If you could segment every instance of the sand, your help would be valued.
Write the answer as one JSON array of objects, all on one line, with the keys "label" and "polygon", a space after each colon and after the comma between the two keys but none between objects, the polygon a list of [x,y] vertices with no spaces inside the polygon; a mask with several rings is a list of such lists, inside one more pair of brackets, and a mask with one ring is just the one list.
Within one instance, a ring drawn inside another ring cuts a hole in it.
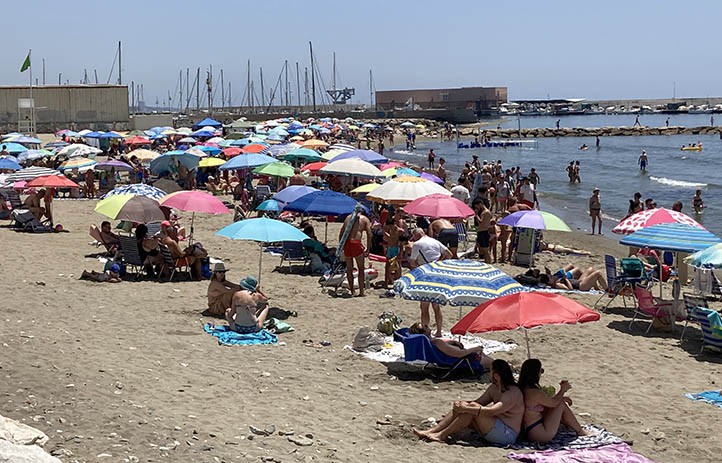
[{"label": "sand", "polygon": [[[273,271],[281,259],[264,255],[262,284],[273,305],[299,312],[288,320],[297,331],[280,335],[280,346],[222,347],[201,329],[203,323],[213,320],[199,315],[206,306],[206,282],[125,282],[115,285],[78,281],[82,269],[101,269],[98,261],[84,256],[98,250],[89,245],[88,226],[103,219],[92,211],[96,201],[67,200],[55,202],[55,217],[70,233],[31,235],[0,228],[2,297],[0,414],[28,423],[51,436],[46,448],[68,461],[181,461],[185,462],[234,461],[469,461],[480,462],[505,461],[506,450],[423,443],[416,439],[409,430],[431,416],[439,419],[455,399],[474,399],[488,386],[488,375],[480,381],[435,382],[430,380],[402,381],[389,375],[384,366],[345,350],[360,325],[373,325],[382,310],[394,310],[410,323],[418,318],[418,305],[408,301],[379,298],[380,290],[372,290],[367,298],[332,298],[320,292],[316,277]],[[722,410],[684,398],[682,394],[720,388],[720,356],[700,355],[699,330],[691,328],[683,345],[676,336],[653,331],[645,336],[646,322],[640,322],[629,332],[630,312],[617,300],[599,322],[584,325],[543,327],[530,332],[532,354],[543,361],[546,372],[543,382],[555,385],[563,378],[571,381],[575,412],[582,413],[581,422],[600,425],[633,443],[633,448],[656,462],[720,461]],[[196,216],[196,235],[213,256],[224,258],[232,281],[258,270],[258,245],[213,236],[214,232],[229,222],[230,216]],[[576,257],[575,263],[600,267],[604,251],[623,256],[624,250],[607,237],[553,233],[550,240],[595,251],[593,257]],[[312,446],[298,446],[278,431],[312,435]],[[490,339],[523,343],[523,332],[489,333]],[[499,355],[518,367],[525,358],[524,347]],[[544,254],[540,261],[554,268],[571,258]],[[277,433],[266,437],[251,434],[249,424],[262,429],[273,425]],[[457,319],[457,309],[445,309],[447,330]],[[591,307],[597,295],[571,296]],[[329,347],[311,348],[304,341],[331,341]],[[338,227],[331,224],[329,236],[336,236]],[[503,266],[512,275],[522,269]]]}]

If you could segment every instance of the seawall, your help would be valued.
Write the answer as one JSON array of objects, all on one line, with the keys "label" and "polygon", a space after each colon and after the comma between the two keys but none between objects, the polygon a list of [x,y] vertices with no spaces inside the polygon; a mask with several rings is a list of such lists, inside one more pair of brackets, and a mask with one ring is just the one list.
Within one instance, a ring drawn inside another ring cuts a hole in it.
[{"label": "seawall", "polygon": [[[722,126],[683,127],[679,126],[661,127],[607,127],[591,128],[587,127],[569,128],[533,128],[511,129],[479,129],[479,134],[494,138],[539,138],[562,137],[585,137],[634,136],[659,135],[713,135],[722,133]],[[475,136],[477,131],[466,131],[462,130],[461,134],[465,136]]]}]

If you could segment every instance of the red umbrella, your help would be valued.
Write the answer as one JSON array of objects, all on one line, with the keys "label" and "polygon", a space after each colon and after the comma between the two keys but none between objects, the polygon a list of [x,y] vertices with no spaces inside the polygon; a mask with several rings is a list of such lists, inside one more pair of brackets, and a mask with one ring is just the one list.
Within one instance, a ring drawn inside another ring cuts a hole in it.
[{"label": "red umbrella", "polygon": [[682,223],[703,229],[705,228],[693,219],[683,213],[663,208],[657,208],[653,209],[649,209],[638,212],[622,220],[611,232],[615,233],[628,235],[641,229],[655,225],[665,223]]},{"label": "red umbrella", "polygon": [[463,202],[450,196],[437,193],[427,196],[423,196],[408,203],[402,208],[406,213],[418,216],[422,216],[436,218],[466,218],[474,215],[474,211]]},{"label": "red umbrella", "polygon": [[250,144],[242,148],[243,153],[260,153],[264,152],[269,149],[268,148],[267,146],[262,144],[254,143],[255,144]]},{"label": "red umbrella", "polygon": [[314,162],[305,165],[301,167],[300,171],[308,171],[312,173],[313,174],[317,174],[319,170],[328,164],[327,162]]},{"label": "red umbrella", "polygon": [[146,138],[138,136],[133,137],[125,140],[124,143],[126,145],[150,145],[152,142]]},{"label": "red umbrella", "polygon": [[476,333],[524,328],[528,355],[530,357],[529,341],[526,329],[552,324],[572,324],[596,321],[601,317],[598,313],[573,300],[558,294],[538,292],[523,292],[509,295],[490,300],[478,306],[458,322],[451,330],[452,334],[462,335],[468,333]]},{"label": "red umbrella", "polygon": [[243,153],[242,149],[237,147],[230,147],[222,150],[222,152],[225,156],[225,157],[229,159]]},{"label": "red umbrella", "polygon": [[61,175],[47,175],[43,176],[40,176],[33,179],[26,184],[26,188],[38,187],[53,188],[79,188],[79,185],[74,182],[66,177]]}]

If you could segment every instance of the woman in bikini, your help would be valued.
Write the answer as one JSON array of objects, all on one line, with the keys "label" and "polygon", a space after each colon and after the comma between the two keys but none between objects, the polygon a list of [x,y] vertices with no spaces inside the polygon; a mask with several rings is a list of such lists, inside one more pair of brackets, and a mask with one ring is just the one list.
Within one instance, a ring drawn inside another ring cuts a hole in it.
[{"label": "woman in bikini", "polygon": [[525,410],[523,417],[522,429],[530,441],[541,443],[545,443],[553,440],[559,429],[561,423],[575,431],[580,436],[589,435],[581,426],[571,410],[572,400],[564,395],[572,388],[571,384],[565,380],[560,381],[559,392],[551,398],[540,386],[539,382],[544,370],[541,363],[538,359],[527,359],[522,366],[518,384],[524,395]]},{"label": "woman in bikini", "polygon": [[594,188],[592,195],[589,199],[589,214],[591,218],[591,233],[593,236],[594,232],[595,226],[598,220],[598,234],[601,235],[602,233],[602,213],[601,200],[599,194],[600,190],[598,188]]}]

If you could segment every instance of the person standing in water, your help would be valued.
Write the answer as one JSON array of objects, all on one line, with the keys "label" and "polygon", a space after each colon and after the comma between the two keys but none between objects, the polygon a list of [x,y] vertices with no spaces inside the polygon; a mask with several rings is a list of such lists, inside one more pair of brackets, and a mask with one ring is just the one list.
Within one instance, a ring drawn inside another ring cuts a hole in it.
[{"label": "person standing in water", "polygon": [[701,197],[702,191],[701,189],[697,189],[693,198],[692,202],[693,208],[696,214],[701,214],[705,206]]},{"label": "person standing in water", "polygon": [[591,234],[594,235],[595,226],[598,220],[598,234],[602,236],[602,215],[601,200],[599,195],[600,191],[599,188],[594,188],[592,195],[589,199],[589,214],[591,218]]},{"label": "person standing in water", "polygon": [[646,169],[648,164],[648,158],[645,150],[642,150],[642,151],[639,157],[638,162],[640,169],[642,173],[646,173]]}]

